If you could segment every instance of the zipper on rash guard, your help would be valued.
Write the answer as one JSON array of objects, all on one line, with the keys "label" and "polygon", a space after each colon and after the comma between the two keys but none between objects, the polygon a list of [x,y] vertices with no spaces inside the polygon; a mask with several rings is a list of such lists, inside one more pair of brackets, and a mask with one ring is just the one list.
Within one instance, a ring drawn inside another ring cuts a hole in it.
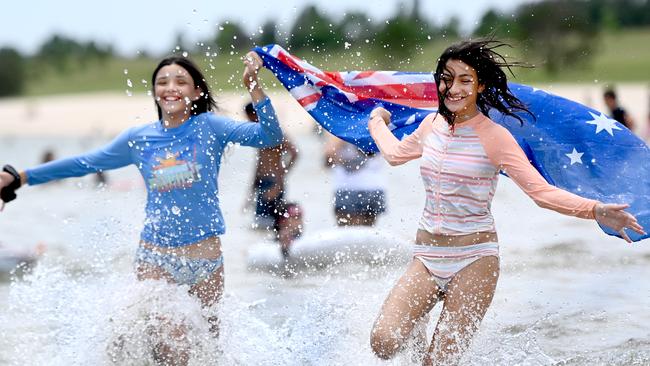
[{"label": "zipper on rash guard", "polygon": [[435,204],[437,208],[437,214],[436,212],[438,226],[437,230],[438,234],[442,232],[442,206],[440,197],[442,184],[442,172],[444,164],[446,159],[448,147],[452,136],[453,136],[453,131],[450,131],[450,135],[446,139],[443,147],[443,151],[438,168],[438,176],[437,182],[438,186],[436,192],[436,200]]}]

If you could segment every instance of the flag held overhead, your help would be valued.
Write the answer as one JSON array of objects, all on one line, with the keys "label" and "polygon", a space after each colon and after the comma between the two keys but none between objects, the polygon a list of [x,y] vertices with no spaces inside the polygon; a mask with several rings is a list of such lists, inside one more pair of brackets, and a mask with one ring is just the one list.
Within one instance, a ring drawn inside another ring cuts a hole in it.
[{"label": "flag held overhead", "polygon": [[[527,105],[533,116],[521,114],[524,124],[493,109],[488,113],[491,119],[507,128],[526,154],[531,163],[549,183],[575,194],[607,203],[628,203],[631,207],[626,210],[635,216],[641,226],[650,228],[650,148],[630,131],[609,117],[591,108],[536,88],[513,83],[508,84],[515,96]],[[322,127],[341,139],[353,143],[368,153],[377,150],[367,128],[369,113],[378,106],[382,106],[392,114],[390,130],[399,139],[413,132],[426,116],[436,110],[438,100],[434,78],[431,73],[378,71],[325,72],[290,54],[277,44],[254,48],[267,67]],[[649,237],[629,230],[628,235],[635,242]],[[615,230],[601,226],[607,234],[621,237]]]}]

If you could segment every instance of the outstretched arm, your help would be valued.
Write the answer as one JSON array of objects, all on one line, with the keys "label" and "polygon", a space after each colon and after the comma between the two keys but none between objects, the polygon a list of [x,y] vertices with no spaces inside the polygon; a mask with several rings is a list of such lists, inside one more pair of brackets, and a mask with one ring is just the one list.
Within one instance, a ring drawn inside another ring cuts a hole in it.
[{"label": "outstretched arm", "polygon": [[606,204],[598,203],[595,208],[595,219],[599,224],[610,227],[620,234],[623,239],[624,239],[630,244],[632,241],[624,230],[629,228],[641,235],[646,235],[643,227],[639,224],[634,216],[623,210],[630,206],[627,204]]},{"label": "outstretched arm", "polygon": [[604,204],[598,201],[584,198],[549,184],[531,164],[523,151],[509,132],[501,126],[494,124],[478,131],[483,146],[491,162],[507,174],[538,206],[568,215],[588,219],[595,219],[598,223],[612,228],[618,232],[626,241],[631,242],[624,229],[629,228],[643,235],[643,229],[637,222],[636,218],[623,210],[630,206],[623,204]]},{"label": "outstretched arm", "polygon": [[394,136],[387,126],[390,122],[391,113],[380,107],[375,109],[371,112],[368,127],[371,135],[386,161],[391,165],[399,165],[418,158],[422,156],[422,142],[425,136],[432,131],[432,125],[436,114],[431,114],[425,118],[413,133],[400,141]]},{"label": "outstretched arm", "polygon": [[[123,167],[132,163],[132,159],[129,145],[130,129],[120,134],[111,142],[103,147],[85,154],[63,159],[53,161],[28,169],[20,174],[20,181],[21,185],[27,184],[34,185],[45,183],[53,180],[83,176],[90,173]],[[11,185],[16,179],[10,174],[4,172],[0,174],[0,189]]]},{"label": "outstretched arm", "polygon": [[16,198],[16,194],[15,191],[20,188],[22,184],[26,179],[25,172],[18,172],[11,166],[5,165],[0,173],[0,212],[4,209],[5,202],[9,202]]}]

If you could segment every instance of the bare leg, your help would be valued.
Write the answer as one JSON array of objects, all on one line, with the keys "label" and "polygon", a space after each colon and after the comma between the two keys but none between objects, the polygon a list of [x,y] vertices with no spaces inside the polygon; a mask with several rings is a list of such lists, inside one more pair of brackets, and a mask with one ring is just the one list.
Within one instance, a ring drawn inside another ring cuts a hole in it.
[{"label": "bare leg", "polygon": [[382,359],[388,359],[395,355],[411,332],[418,321],[430,311],[437,301],[438,286],[422,263],[418,259],[413,259],[407,269],[392,289],[384,303],[371,333],[371,346],[375,354]]},{"label": "bare leg", "polygon": [[174,283],[173,278],[169,273],[160,267],[148,264],[139,263],[136,268],[137,279],[141,281],[148,280],[148,279],[155,280],[165,280],[170,283]]},{"label": "bare leg", "polygon": [[189,364],[189,354],[188,350],[189,346],[185,339],[187,332],[186,326],[182,324],[180,325],[172,324],[168,322],[164,322],[164,326],[167,331],[167,335],[172,341],[173,346],[164,341],[159,342],[154,346],[153,353],[153,357],[157,365],[172,366],[183,366]]},{"label": "bare leg", "polygon": [[[189,361],[189,356],[188,352],[182,344],[187,332],[185,325],[170,324],[166,319],[162,319],[165,330],[168,331],[169,338],[171,338],[176,347],[173,347],[164,341],[156,343],[153,350],[153,357],[156,364],[165,366],[178,365],[178,366],[187,365]],[[174,283],[173,278],[170,274],[161,268],[156,266],[140,263],[136,269],[137,278],[140,280],[154,279],[152,280],[165,280],[170,283]],[[161,328],[159,332],[164,332]]]},{"label": "bare leg", "polygon": [[[220,301],[224,291],[224,268],[223,265],[208,278],[194,285],[190,289],[190,293],[199,298],[203,307],[209,307]],[[210,331],[218,337],[219,330],[218,317],[209,317],[208,321],[210,325]]]},{"label": "bare leg", "polygon": [[440,318],[436,327],[429,350],[429,356],[425,360],[424,365],[455,365],[459,362],[462,355],[469,345],[474,334],[478,328],[493,298],[499,274],[499,261],[497,257],[490,256],[482,258],[468,266],[455,275],[449,284]]}]

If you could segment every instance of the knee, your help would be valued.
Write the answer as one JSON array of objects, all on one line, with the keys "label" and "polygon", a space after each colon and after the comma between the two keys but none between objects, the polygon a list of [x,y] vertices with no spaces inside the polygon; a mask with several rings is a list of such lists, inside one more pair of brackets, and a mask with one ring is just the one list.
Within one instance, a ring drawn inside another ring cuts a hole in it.
[{"label": "knee", "polygon": [[401,344],[400,340],[388,331],[374,328],[371,333],[371,337],[370,341],[373,352],[377,357],[382,359],[387,360],[391,358],[396,354],[399,349]]}]

